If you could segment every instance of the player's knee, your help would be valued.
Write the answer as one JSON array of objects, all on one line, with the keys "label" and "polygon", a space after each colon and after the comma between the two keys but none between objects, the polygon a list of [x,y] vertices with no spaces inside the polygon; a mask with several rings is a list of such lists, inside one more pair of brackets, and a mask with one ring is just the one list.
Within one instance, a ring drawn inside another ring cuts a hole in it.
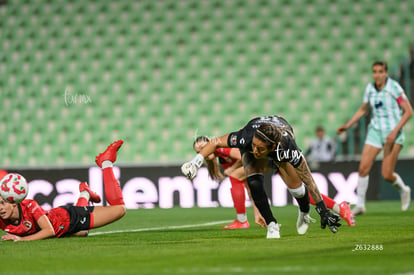
[{"label": "player's knee", "polygon": [[383,178],[387,181],[389,182],[393,182],[395,181],[395,177],[393,171],[383,170],[382,173]]},{"label": "player's knee", "polygon": [[304,197],[306,193],[306,189],[304,184],[302,182],[302,185],[300,187],[296,188],[293,189],[289,188],[288,189],[291,195],[296,198],[300,198]]},{"label": "player's knee", "polygon": [[358,173],[360,177],[364,177],[368,175],[370,170],[370,166],[367,166],[363,165],[359,167]]},{"label": "player's knee", "polygon": [[126,209],[125,205],[119,205],[119,218],[123,217],[126,213]]},{"label": "player's knee", "polygon": [[117,220],[123,217],[126,213],[126,209],[125,205],[115,205],[113,206],[109,206],[113,209],[111,210],[112,214],[113,220]]}]

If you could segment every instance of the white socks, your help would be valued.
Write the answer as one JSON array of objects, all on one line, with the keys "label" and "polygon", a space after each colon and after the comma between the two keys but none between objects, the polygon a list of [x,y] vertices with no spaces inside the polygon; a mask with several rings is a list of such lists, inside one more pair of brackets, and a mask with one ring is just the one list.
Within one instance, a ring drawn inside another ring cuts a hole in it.
[{"label": "white socks", "polygon": [[338,204],[336,203],[335,203],[332,210],[336,212],[336,213],[340,213],[340,208]]},{"label": "white socks", "polygon": [[408,188],[407,187],[401,178],[397,173],[395,173],[396,177],[396,179],[394,183],[391,184],[395,187],[393,188],[395,188],[400,192],[406,192]]},{"label": "white socks", "polygon": [[88,202],[90,198],[90,194],[86,191],[83,191],[81,192],[80,193],[79,198],[85,198]]},{"label": "white socks", "polygon": [[108,160],[106,160],[102,162],[102,169],[110,167],[113,167],[113,163],[110,161]]},{"label": "white socks", "polygon": [[247,221],[247,217],[246,213],[242,213],[244,214],[237,214],[237,220],[242,223]]},{"label": "white socks", "polygon": [[[358,179],[357,194],[357,201],[356,205],[359,207],[365,207],[365,203],[366,193],[368,188],[369,176],[364,176],[366,177],[359,177]],[[405,192],[408,190],[408,186],[404,183],[400,176],[396,173],[395,172],[396,178],[395,182],[392,183],[393,187],[397,189],[400,192]]]},{"label": "white socks", "polygon": [[359,175],[358,179],[357,194],[357,201],[356,205],[359,207],[365,207],[365,202],[366,194],[368,187],[369,180],[369,176],[361,177]]}]

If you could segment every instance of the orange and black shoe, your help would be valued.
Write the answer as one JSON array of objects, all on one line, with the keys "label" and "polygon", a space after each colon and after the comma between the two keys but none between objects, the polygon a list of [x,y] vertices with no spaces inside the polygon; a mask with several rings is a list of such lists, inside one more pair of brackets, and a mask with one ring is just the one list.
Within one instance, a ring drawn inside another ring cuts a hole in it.
[{"label": "orange and black shoe", "polygon": [[118,140],[109,145],[105,151],[97,156],[96,157],[95,161],[98,166],[102,168],[102,162],[106,160],[108,160],[112,162],[115,162],[117,157],[117,152],[122,145],[123,144],[123,140]]},{"label": "orange and black shoe", "polygon": [[99,195],[95,192],[90,189],[87,183],[88,182],[81,182],[79,186],[79,190],[80,192],[85,191],[89,193],[90,197],[89,201],[90,200],[92,202],[97,203],[101,202],[101,199]]}]

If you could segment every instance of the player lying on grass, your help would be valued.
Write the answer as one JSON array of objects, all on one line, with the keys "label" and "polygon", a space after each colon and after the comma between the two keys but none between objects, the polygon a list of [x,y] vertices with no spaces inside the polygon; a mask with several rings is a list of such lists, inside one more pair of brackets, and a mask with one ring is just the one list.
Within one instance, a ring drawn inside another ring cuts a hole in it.
[{"label": "player lying on grass", "polygon": [[[237,215],[237,217],[232,224],[223,226],[223,229],[229,229],[248,228],[249,226],[246,214],[245,199],[245,187],[249,194],[252,201],[249,188],[247,183],[244,169],[242,165],[240,150],[236,148],[220,148],[205,158],[206,165],[210,176],[213,180],[223,180],[224,176],[221,172],[218,166],[218,161],[223,168],[225,176],[228,176],[231,183],[231,193]],[[355,226],[355,220],[348,203],[344,201],[338,204],[335,200],[323,194],[321,194],[323,200],[329,209],[331,209],[340,214],[341,217],[351,226]],[[212,140],[205,136],[200,136],[195,139],[193,146],[194,150],[198,153]],[[253,204],[255,218],[255,222],[260,226],[265,227],[266,223],[255,205]],[[316,205],[315,201],[310,196],[310,203]]]},{"label": "player lying on grass", "polygon": [[48,211],[43,210],[36,201],[29,199],[24,200],[18,204],[11,204],[6,202],[0,197],[0,228],[7,233],[1,237],[3,240],[24,241],[39,240],[53,237],[82,236],[87,236],[90,229],[100,227],[113,222],[121,218],[125,215],[126,211],[121,189],[118,182],[114,176],[112,167],[117,157],[117,152],[124,142],[120,140],[109,145],[107,149],[96,157],[95,161],[98,166],[102,167],[105,193],[109,206],[89,206],[89,201],[97,203],[101,201],[99,195],[92,191],[85,181],[79,185],[80,195],[75,206],[71,205],[54,208]]},{"label": "player lying on grass", "polygon": [[306,161],[301,151],[296,144],[292,128],[285,119],[279,116],[267,116],[252,119],[246,126],[239,130],[214,139],[209,143],[189,162],[183,164],[181,168],[183,174],[190,179],[194,178],[199,167],[203,164],[203,160],[219,148],[239,148],[241,153],[247,180],[254,202],[267,224],[267,238],[280,238],[279,225],[271,210],[267,196],[264,189],[264,173],[268,168],[270,163],[280,174],[292,196],[296,198],[300,208],[297,224],[297,229],[300,234],[306,233],[311,219],[309,213],[310,209],[309,202],[309,193],[316,204],[316,209],[321,217],[321,228],[328,226],[332,232],[336,233],[339,226],[340,217],[328,210],[316,185]]}]

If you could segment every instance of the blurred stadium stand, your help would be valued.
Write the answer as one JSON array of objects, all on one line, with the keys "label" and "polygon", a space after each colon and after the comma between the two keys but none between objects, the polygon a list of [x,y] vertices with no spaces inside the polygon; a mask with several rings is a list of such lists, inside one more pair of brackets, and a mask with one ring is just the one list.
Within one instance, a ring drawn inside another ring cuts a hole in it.
[{"label": "blurred stadium stand", "polygon": [[[295,130],[300,147],[305,148],[313,137],[315,125],[322,124],[332,136],[336,128],[349,118],[362,101],[364,87],[371,79],[370,66],[375,59],[387,59],[393,72],[399,75],[399,66],[409,59],[409,44],[414,42],[414,2],[409,0],[387,1],[273,0],[237,0],[83,1],[43,0],[31,1],[13,0],[0,5],[0,41],[2,50],[0,54],[0,93],[1,97],[0,130],[1,166],[32,165],[71,165],[93,163],[94,156],[114,140],[122,138],[126,141],[120,163],[159,163],[180,162],[193,157],[192,139],[199,134],[217,136],[239,128],[256,115],[281,114],[291,123]],[[401,153],[405,156],[414,156],[414,138],[407,138],[407,145]],[[414,133],[413,120],[406,126],[407,136],[412,137]],[[358,153],[357,149],[348,149],[348,153]]]}]

